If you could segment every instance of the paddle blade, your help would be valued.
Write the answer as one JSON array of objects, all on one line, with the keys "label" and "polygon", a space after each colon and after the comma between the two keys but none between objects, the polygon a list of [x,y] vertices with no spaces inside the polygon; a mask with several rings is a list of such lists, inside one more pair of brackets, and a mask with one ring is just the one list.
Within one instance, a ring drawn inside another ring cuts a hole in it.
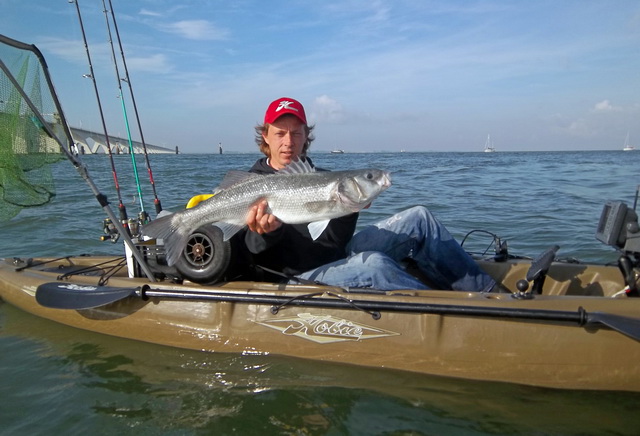
[{"label": "paddle blade", "polygon": [[594,324],[599,323],[628,336],[640,342],[640,319],[600,312],[590,312],[587,316],[587,324]]},{"label": "paddle blade", "polygon": [[121,288],[101,286],[82,285],[70,283],[58,282],[50,282],[38,286],[36,293],[36,301],[44,307],[60,309],[87,309],[102,306],[128,297],[136,294],[137,288]]}]

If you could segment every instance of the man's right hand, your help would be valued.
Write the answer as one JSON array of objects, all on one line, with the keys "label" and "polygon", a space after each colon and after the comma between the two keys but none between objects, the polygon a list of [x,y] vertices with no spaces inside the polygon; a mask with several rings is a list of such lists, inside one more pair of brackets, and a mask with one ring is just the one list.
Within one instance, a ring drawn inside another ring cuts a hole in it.
[{"label": "man's right hand", "polygon": [[281,227],[282,223],[276,216],[266,212],[268,209],[268,204],[266,200],[261,200],[250,208],[247,218],[246,224],[250,230],[259,234],[263,234],[271,232]]}]

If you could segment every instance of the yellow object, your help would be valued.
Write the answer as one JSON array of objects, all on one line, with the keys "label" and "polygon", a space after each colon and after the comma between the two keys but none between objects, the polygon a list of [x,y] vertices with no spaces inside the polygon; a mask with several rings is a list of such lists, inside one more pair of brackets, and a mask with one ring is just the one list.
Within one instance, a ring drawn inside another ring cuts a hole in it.
[{"label": "yellow object", "polygon": [[194,196],[190,199],[186,206],[186,210],[187,209],[194,207],[204,200],[206,200],[214,195],[215,194],[202,194]]}]

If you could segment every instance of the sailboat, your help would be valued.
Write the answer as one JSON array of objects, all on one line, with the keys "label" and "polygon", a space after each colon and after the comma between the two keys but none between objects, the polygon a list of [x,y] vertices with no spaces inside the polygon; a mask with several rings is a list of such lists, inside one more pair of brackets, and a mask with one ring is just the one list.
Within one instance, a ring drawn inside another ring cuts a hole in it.
[{"label": "sailboat", "polygon": [[635,150],[635,147],[631,146],[629,143],[629,131],[627,134],[623,148],[623,151],[631,151]]},{"label": "sailboat", "polygon": [[495,152],[496,150],[491,140],[490,135],[489,133],[485,144],[484,152]]}]

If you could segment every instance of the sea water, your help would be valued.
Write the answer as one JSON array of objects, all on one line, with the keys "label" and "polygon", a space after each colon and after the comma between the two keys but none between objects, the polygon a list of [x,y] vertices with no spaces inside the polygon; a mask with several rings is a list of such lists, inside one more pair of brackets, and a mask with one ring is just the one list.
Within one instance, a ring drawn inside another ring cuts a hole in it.
[{"label": "sea water", "polygon": [[[600,435],[639,434],[638,393],[567,391],[436,377],[262,355],[233,355],[188,351],[110,337],[66,327],[25,314],[7,304],[0,304],[0,434],[163,434],[388,435]],[[604,203],[609,200],[621,200],[632,206],[639,181],[640,152],[587,151],[583,152],[413,153],[311,154],[316,165],[332,170],[375,167],[391,171],[394,185],[361,214],[360,227],[414,205],[426,205],[471,252],[492,255],[496,239],[507,242],[511,254],[533,257],[554,244],[561,246],[557,257],[595,262],[615,262],[618,253],[593,237]],[[0,224],[0,257],[56,256],[86,254],[122,254],[122,243],[100,242],[104,214],[87,186],[67,161],[53,166],[58,196],[49,205],[25,210],[9,222]],[[229,169],[249,169],[259,154],[225,154],[221,155],[153,155],[149,157],[158,198],[166,210],[181,210],[192,195],[211,192]],[[140,212],[140,197],[132,176],[130,156],[114,156],[117,176],[121,197],[130,217]],[[114,175],[107,155],[83,157],[96,184],[116,208],[119,201],[113,182]],[[154,217],[154,196],[143,156],[136,156],[145,210]]]}]

